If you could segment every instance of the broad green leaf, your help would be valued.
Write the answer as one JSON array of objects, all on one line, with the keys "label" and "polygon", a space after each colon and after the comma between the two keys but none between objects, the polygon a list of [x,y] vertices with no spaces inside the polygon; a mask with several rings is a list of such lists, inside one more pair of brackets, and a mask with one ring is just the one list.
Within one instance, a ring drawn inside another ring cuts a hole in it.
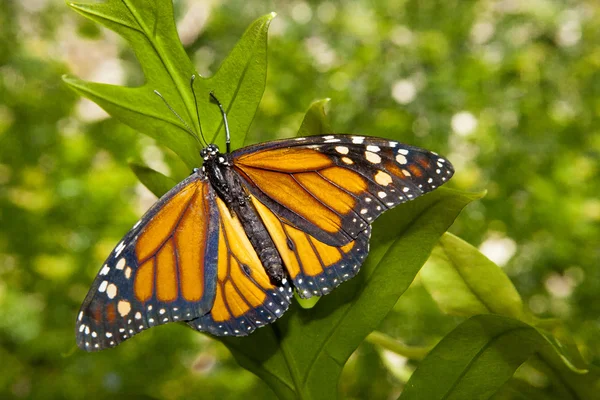
[{"label": "broad green leaf", "polygon": [[464,322],[445,337],[428,355],[420,364],[405,387],[400,400],[423,399],[433,400],[438,399],[488,399],[510,379],[516,369],[532,355],[542,344],[544,340],[533,327],[517,320],[495,315],[478,315]]},{"label": "broad green leaf", "polygon": [[329,103],[330,98],[318,100],[312,103],[307,112],[298,131],[297,136],[300,137],[304,136],[325,135],[333,132],[326,116],[325,106]]},{"label": "broad green leaf", "polygon": [[464,322],[447,335],[423,360],[407,384],[400,398],[401,400],[420,399],[488,399],[507,384],[519,366],[535,354],[535,360],[549,373],[557,375],[551,377],[552,382],[559,382],[556,389],[571,394],[563,399],[593,399],[598,392],[600,382],[598,372],[585,370],[576,373],[566,365],[545,336],[532,326],[515,319],[498,315],[486,314],[473,317]]},{"label": "broad green leaf", "polygon": [[[79,93],[97,103],[111,115],[137,130],[152,137],[179,155],[190,169],[202,165],[199,150],[201,146],[198,137],[200,126],[196,111],[195,93],[203,131],[207,140],[214,140],[223,121],[217,106],[209,102],[210,90],[215,93],[229,114],[234,147],[241,146],[258,107],[265,86],[267,33],[269,23],[275,14],[270,14],[255,21],[225,60],[215,75],[207,79],[198,77],[195,81],[193,93],[191,87],[191,75],[197,75],[179,40],[175,26],[171,1],[147,0],[108,0],[103,3],[69,3],[73,9],[89,19],[100,23],[124,37],[132,47],[141,65],[145,78],[144,85],[133,88],[88,82],[72,77],[63,77],[66,83]],[[182,120],[178,118],[153,91],[157,90]],[[224,135],[220,135],[219,145],[224,143]]]},{"label": "broad green leaf", "polygon": [[470,194],[444,188],[393,209],[374,224],[371,251],[368,258],[357,276],[320,300],[316,306],[309,310],[304,310],[296,304],[276,323],[260,329],[247,338],[229,338],[223,339],[241,365],[261,377],[282,399],[332,399],[337,397],[337,388],[339,376],[347,359],[369,333],[376,328],[403,292],[407,289],[439,238],[448,228],[463,208],[470,202],[481,197],[481,194]]},{"label": "broad green leaf", "polygon": [[129,162],[129,165],[133,172],[143,185],[159,198],[166,193],[177,184],[177,181],[169,177],[142,164],[133,162]]},{"label": "broad green leaf", "polygon": [[452,234],[446,233],[442,237],[429,259],[420,272],[423,284],[441,309],[447,314],[469,316],[486,313],[493,313],[512,317],[520,320],[524,320],[523,306],[520,296],[510,280],[500,268],[472,246]]}]

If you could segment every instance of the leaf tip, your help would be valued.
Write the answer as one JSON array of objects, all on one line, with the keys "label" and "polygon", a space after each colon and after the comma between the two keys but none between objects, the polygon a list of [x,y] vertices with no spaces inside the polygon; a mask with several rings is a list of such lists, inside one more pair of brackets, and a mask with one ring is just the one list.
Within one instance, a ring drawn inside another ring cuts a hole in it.
[{"label": "leaf tip", "polygon": [[271,12],[269,15],[271,20],[275,18],[277,15],[277,13],[275,12]]}]

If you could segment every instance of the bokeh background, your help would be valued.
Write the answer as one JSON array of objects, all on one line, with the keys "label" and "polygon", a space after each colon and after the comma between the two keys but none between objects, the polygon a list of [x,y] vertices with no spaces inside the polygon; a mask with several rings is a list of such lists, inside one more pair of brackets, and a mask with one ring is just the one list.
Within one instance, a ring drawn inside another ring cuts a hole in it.
[{"label": "bokeh background", "polygon": [[[452,160],[458,173],[448,186],[468,190],[488,189],[487,197],[466,209],[451,230],[477,247],[507,272],[533,314],[565,320],[586,359],[600,366],[600,23],[600,4],[596,1],[520,0],[418,0],[339,1],[175,0],[178,32],[200,74],[211,75],[253,19],[272,11],[279,13],[270,29],[267,89],[249,135],[255,141],[293,136],[310,102],[329,96],[332,126],[339,132],[385,136],[390,132],[401,132],[405,142],[437,151]],[[112,119],[92,103],[76,96],[60,79],[65,72],[89,80],[125,85],[140,85],[144,80],[131,50],[121,38],[72,12],[62,0],[1,0],[0,17],[0,398],[71,399],[117,398],[140,399],[246,399],[275,397],[264,384],[238,366],[221,343],[178,325],[157,327],[110,351],[87,355],[74,347],[74,321],[80,304],[106,255],[155,199],[128,169],[127,160],[141,161],[160,171],[180,178],[189,172],[173,154]],[[395,399],[415,366],[414,362],[365,342],[349,360],[340,387],[345,399]],[[441,314],[417,279],[379,329],[411,346],[430,346],[461,321]],[[544,380],[529,373],[532,384],[544,387]]]}]

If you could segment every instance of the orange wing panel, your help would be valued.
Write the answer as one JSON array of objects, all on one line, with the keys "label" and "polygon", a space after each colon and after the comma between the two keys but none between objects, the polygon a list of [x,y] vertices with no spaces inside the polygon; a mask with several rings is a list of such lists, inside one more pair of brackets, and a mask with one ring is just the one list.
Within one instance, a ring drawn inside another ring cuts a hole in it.
[{"label": "orange wing panel", "polygon": [[332,160],[325,155],[315,150],[306,148],[302,149],[282,148],[263,152],[251,153],[238,157],[235,163],[255,168],[286,172],[312,171],[324,168],[333,165]]},{"label": "orange wing panel", "polygon": [[299,214],[320,228],[328,232],[335,233],[340,229],[341,221],[340,216],[328,208],[300,186],[293,176],[276,172],[249,168],[242,168],[248,177],[267,195],[285,207]]},{"label": "orange wing panel", "polygon": [[329,206],[339,213],[344,214],[351,212],[356,203],[355,199],[351,195],[328,182],[321,177],[315,172],[308,172],[296,174],[295,177],[298,181],[303,186],[321,201]]},{"label": "orange wing panel", "polygon": [[140,302],[145,302],[151,298],[154,290],[154,259],[151,258],[139,267],[136,274],[134,286],[134,291],[137,298]]},{"label": "orange wing panel", "polygon": [[171,240],[168,240],[157,255],[156,265],[157,269],[156,276],[156,295],[158,300],[168,302],[174,301],[178,295],[178,284],[177,269],[175,255],[175,250]]},{"label": "orange wing panel", "polygon": [[214,320],[218,322],[219,321],[225,321],[230,319],[231,315],[228,310],[224,300],[222,286],[218,284],[217,287],[215,299],[211,310],[211,314]]},{"label": "orange wing panel", "polygon": [[147,258],[157,252],[166,239],[171,233],[178,222],[183,211],[188,204],[197,187],[197,184],[192,184],[182,190],[166,203],[162,209],[155,215],[142,232],[136,244],[136,254],[141,263]]},{"label": "orange wing panel", "polygon": [[204,291],[204,263],[203,256],[206,250],[206,235],[205,222],[209,217],[205,205],[206,187],[202,187],[201,193],[193,199],[181,220],[178,228],[174,235],[178,251],[181,292],[182,296],[188,301],[197,301],[202,298]]},{"label": "orange wing panel", "polygon": [[310,240],[320,258],[322,262],[325,266],[329,266],[339,262],[342,258],[339,248],[327,245],[317,240],[310,236]]},{"label": "orange wing panel", "polygon": [[355,194],[360,194],[366,191],[368,187],[367,181],[360,175],[350,170],[339,167],[332,167],[320,171],[321,174],[335,184]]},{"label": "orange wing panel", "polygon": [[250,307],[246,302],[240,295],[234,286],[232,282],[228,281],[225,285],[224,289],[225,295],[231,311],[234,317],[238,317],[242,315],[248,311]]},{"label": "orange wing panel", "polygon": [[311,245],[308,238],[309,236],[303,232],[290,226],[286,225],[284,229],[294,244],[296,250],[295,253],[299,258],[305,274],[313,276],[323,272],[323,268],[319,259],[315,251]]}]

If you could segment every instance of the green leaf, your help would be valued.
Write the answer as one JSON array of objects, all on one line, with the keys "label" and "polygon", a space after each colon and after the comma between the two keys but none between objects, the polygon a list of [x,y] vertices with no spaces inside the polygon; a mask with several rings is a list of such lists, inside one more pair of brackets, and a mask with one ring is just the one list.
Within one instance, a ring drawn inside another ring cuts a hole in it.
[{"label": "green leaf", "polygon": [[[103,3],[69,3],[73,9],[89,19],[100,23],[124,37],[131,45],[141,65],[145,78],[144,86],[132,88],[88,82],[72,77],[63,77],[64,81],[74,90],[96,102],[111,115],[137,130],[155,139],[161,144],[171,149],[191,168],[201,165],[199,150],[201,146],[198,137],[200,126],[196,112],[196,100],[205,137],[213,142],[223,122],[217,106],[209,102],[209,94],[212,90],[229,113],[233,147],[241,146],[256,112],[265,87],[267,30],[274,13],[255,20],[213,77],[195,79],[193,93],[190,86],[192,75],[197,74],[179,40],[175,26],[171,1],[145,0],[108,0]],[[161,93],[165,100],[180,116],[185,123],[169,110],[161,98],[154,94],[155,90]],[[218,144],[224,143],[224,135],[220,135]]]},{"label": "green leaf", "polygon": [[298,131],[297,136],[300,137],[304,136],[323,135],[333,133],[326,114],[325,107],[331,99],[327,98],[325,99],[318,100],[312,103],[307,112]]},{"label": "green leaf", "polygon": [[420,272],[423,284],[443,312],[454,315],[471,316],[478,314],[493,313],[513,317],[520,320],[524,319],[523,305],[520,296],[510,280],[502,270],[474,247],[454,235],[446,233],[442,237],[439,243],[433,251],[429,259]]},{"label": "green leaf", "polygon": [[485,314],[473,317],[462,323],[445,337],[425,358],[413,374],[400,397],[401,400],[420,399],[488,399],[508,383],[517,368],[535,354],[537,362],[550,374],[554,374],[551,381],[560,383],[556,389],[570,395],[562,399],[593,399],[598,392],[600,380],[597,371],[585,371],[575,372],[566,365],[545,336],[532,326],[515,319],[498,315]]},{"label": "green leaf", "polygon": [[374,224],[370,255],[357,276],[320,300],[311,310],[304,310],[296,304],[276,323],[260,329],[247,338],[227,338],[221,340],[228,346],[239,363],[262,378],[282,399],[331,399],[336,397],[338,380],[345,362],[366,336],[377,327],[402,293],[407,289],[439,238],[448,228],[463,208],[473,200],[480,198],[482,194],[471,194],[443,188],[391,210]]},{"label": "green leaf", "polygon": [[133,162],[129,162],[130,167],[140,182],[159,198],[166,193],[177,184],[177,181],[169,177],[142,164]]},{"label": "green leaf", "polygon": [[405,387],[400,399],[404,400],[417,399],[486,399],[490,397],[511,378],[515,370],[539,348],[543,340],[534,328],[520,321],[495,315],[479,315],[465,321],[443,339],[420,364]]}]

